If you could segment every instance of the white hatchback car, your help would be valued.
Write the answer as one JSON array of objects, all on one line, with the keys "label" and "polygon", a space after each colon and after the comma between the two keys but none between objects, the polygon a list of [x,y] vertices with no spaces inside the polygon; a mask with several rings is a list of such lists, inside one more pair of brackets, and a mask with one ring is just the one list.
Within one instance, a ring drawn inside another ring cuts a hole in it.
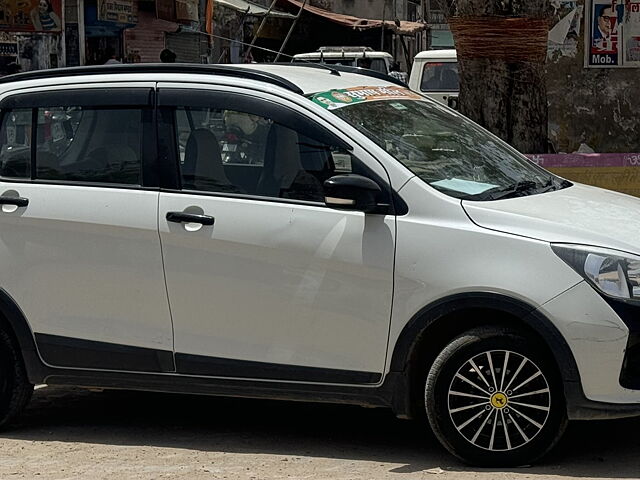
[{"label": "white hatchback car", "polygon": [[535,461],[557,442],[569,420],[640,415],[640,200],[620,194],[571,183],[544,170],[469,120],[375,72],[359,74],[349,67],[261,65],[242,66],[116,65],[24,73],[0,80],[0,425],[11,421],[26,404],[36,383],[333,402],[389,407],[401,418],[427,418],[443,445],[466,462],[484,465],[514,465]]}]

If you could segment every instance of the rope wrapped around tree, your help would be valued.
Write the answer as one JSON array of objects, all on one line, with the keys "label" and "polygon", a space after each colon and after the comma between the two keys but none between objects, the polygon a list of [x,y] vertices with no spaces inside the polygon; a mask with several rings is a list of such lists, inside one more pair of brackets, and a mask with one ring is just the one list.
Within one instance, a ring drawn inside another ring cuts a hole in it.
[{"label": "rope wrapped around tree", "polygon": [[523,17],[489,16],[452,16],[448,21],[454,37],[459,58],[476,59],[494,59],[512,63],[523,62],[544,63],[546,57],[549,26],[549,20]]}]

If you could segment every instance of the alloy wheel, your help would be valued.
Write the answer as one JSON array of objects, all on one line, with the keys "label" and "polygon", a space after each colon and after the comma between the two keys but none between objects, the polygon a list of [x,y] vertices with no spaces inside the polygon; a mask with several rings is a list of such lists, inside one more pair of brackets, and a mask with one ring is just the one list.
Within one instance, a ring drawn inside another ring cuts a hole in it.
[{"label": "alloy wheel", "polygon": [[448,391],[448,409],[451,420],[459,433],[469,442],[475,446],[490,451],[507,451],[516,449],[529,443],[540,433],[548,419],[551,407],[551,394],[548,381],[538,366],[528,358],[516,352],[505,350],[491,350],[476,355],[465,362],[458,370],[454,376]]}]

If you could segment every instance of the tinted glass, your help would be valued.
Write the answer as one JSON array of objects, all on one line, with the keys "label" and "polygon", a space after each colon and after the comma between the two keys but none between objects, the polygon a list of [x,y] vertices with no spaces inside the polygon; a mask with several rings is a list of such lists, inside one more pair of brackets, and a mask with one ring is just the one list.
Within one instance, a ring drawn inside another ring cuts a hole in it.
[{"label": "tinted glass", "polygon": [[38,108],[37,123],[36,178],[53,180],[140,185],[142,149],[143,113],[141,109],[131,108],[93,108],[67,106]]},{"label": "tinted glass", "polygon": [[463,116],[452,113],[430,102],[414,100],[387,100],[383,101],[366,101],[330,109],[337,115],[356,127],[408,168],[421,179],[435,188],[454,197],[473,200],[494,200],[509,195],[514,196],[534,194],[568,186],[552,174],[534,164],[506,144]]},{"label": "tinted glass", "polygon": [[179,108],[175,110],[177,143],[179,152],[180,169],[183,189],[244,194],[320,202],[324,201],[323,182],[334,174],[351,173],[353,166],[351,155],[345,152],[339,152],[294,130],[283,126],[266,117],[227,109]]},{"label": "tinted glass", "polygon": [[427,92],[432,91],[459,91],[459,75],[457,62],[443,62],[441,63],[426,63],[424,66],[420,90]]},{"label": "tinted glass", "polygon": [[9,178],[30,178],[31,155],[32,109],[17,109],[3,112],[0,134],[1,147],[0,148],[0,175]]}]

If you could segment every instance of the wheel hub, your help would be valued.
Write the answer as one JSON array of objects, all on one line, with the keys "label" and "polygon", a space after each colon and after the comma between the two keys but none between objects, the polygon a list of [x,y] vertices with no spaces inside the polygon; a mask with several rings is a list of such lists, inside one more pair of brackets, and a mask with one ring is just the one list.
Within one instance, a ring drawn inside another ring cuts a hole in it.
[{"label": "wheel hub", "polygon": [[502,409],[506,407],[508,403],[508,398],[506,394],[502,392],[496,392],[491,396],[490,401],[491,406],[496,409]]}]

